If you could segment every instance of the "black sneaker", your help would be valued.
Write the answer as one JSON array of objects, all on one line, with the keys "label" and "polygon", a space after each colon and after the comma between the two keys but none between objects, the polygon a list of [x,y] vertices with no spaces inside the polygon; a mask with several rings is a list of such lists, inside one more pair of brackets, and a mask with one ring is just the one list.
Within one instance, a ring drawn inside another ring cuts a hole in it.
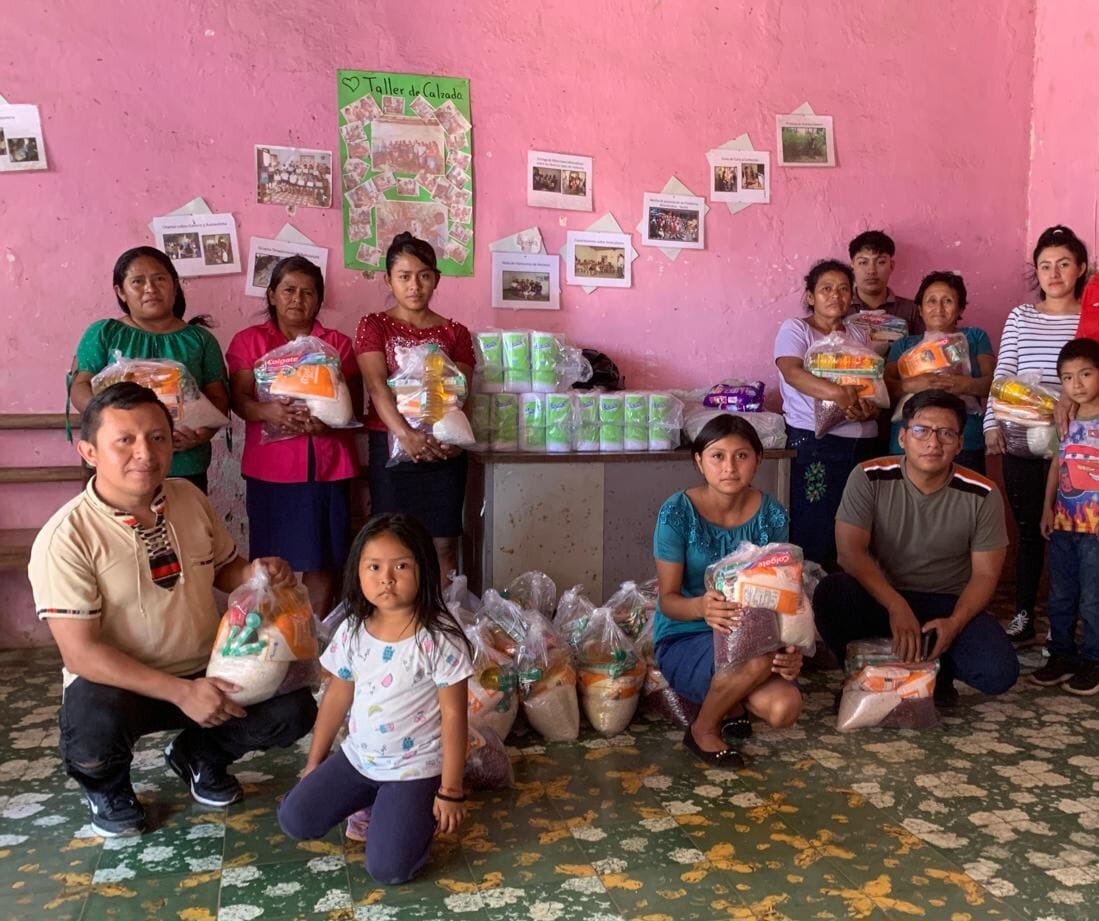
[{"label": "black sneaker", "polygon": [[1041,667],[1029,676],[1030,682],[1039,686],[1046,687],[1058,686],[1074,677],[1080,668],[1073,658],[1061,655],[1051,655],[1048,661]]},{"label": "black sneaker", "polygon": [[192,798],[200,804],[212,807],[222,808],[243,799],[243,791],[239,781],[228,773],[224,765],[206,763],[190,757],[184,750],[177,737],[164,749],[164,757],[167,766],[188,785]]},{"label": "black sneaker", "polygon": [[1033,642],[1036,637],[1034,618],[1030,612],[1024,609],[1017,612],[1005,629],[1008,636],[1015,645],[1025,645]]},{"label": "black sneaker", "polygon": [[1093,662],[1088,662],[1082,665],[1072,678],[1062,684],[1062,689],[1069,693],[1080,696],[1092,696],[1099,693],[1099,663]]},{"label": "black sneaker", "polygon": [[146,830],[146,819],[144,809],[137,799],[129,779],[112,789],[102,791],[82,790],[90,812],[90,823],[93,830],[102,837],[115,837],[139,835]]}]

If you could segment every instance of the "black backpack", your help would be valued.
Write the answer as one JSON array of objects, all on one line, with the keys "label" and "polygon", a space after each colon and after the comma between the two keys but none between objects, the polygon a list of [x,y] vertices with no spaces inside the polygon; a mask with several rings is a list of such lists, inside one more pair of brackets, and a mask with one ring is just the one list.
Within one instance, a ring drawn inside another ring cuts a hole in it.
[{"label": "black backpack", "polygon": [[625,379],[616,365],[608,356],[597,350],[584,348],[582,352],[583,356],[590,364],[592,368],[592,377],[587,381],[574,383],[573,388],[587,390],[598,388],[610,391],[625,390]]}]

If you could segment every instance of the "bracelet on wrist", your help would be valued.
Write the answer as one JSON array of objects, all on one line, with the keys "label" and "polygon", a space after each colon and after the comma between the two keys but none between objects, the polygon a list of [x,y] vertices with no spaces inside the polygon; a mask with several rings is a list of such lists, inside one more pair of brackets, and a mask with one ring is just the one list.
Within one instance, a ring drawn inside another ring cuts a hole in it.
[{"label": "bracelet on wrist", "polygon": [[451,796],[437,791],[435,794],[435,798],[445,802],[456,803],[466,803],[466,797],[464,793],[460,796]]}]

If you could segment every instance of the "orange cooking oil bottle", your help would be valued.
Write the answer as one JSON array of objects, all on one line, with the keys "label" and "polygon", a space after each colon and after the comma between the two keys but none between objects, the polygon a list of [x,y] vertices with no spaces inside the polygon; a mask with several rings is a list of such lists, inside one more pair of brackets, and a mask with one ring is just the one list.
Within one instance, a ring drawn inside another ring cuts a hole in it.
[{"label": "orange cooking oil bottle", "polygon": [[437,344],[429,344],[424,362],[424,374],[423,379],[424,397],[421,417],[423,421],[434,424],[445,414],[447,402],[445,384],[446,359]]}]

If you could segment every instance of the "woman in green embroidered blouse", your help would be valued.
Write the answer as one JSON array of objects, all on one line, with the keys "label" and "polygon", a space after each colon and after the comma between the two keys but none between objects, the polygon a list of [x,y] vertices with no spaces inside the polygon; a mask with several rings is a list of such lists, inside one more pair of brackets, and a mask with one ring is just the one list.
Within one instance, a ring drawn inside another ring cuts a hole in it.
[{"label": "woman in green embroidered blouse", "polygon": [[[88,326],[77,347],[69,394],[73,405],[81,411],[92,397],[91,378],[110,363],[113,350],[118,350],[125,358],[172,359],[187,367],[199,388],[220,411],[228,415],[229,403],[226,366],[220,347],[200,316],[188,323],[182,319],[187,307],[176,268],[166,255],[153,247],[141,246],[126,251],[117,259],[113,274],[114,290],[124,317],[98,320]],[[207,487],[207,470],[211,457],[210,442],[217,430],[208,428],[193,429],[177,425],[173,435],[175,451],[169,475],[188,479],[205,492]]]}]

